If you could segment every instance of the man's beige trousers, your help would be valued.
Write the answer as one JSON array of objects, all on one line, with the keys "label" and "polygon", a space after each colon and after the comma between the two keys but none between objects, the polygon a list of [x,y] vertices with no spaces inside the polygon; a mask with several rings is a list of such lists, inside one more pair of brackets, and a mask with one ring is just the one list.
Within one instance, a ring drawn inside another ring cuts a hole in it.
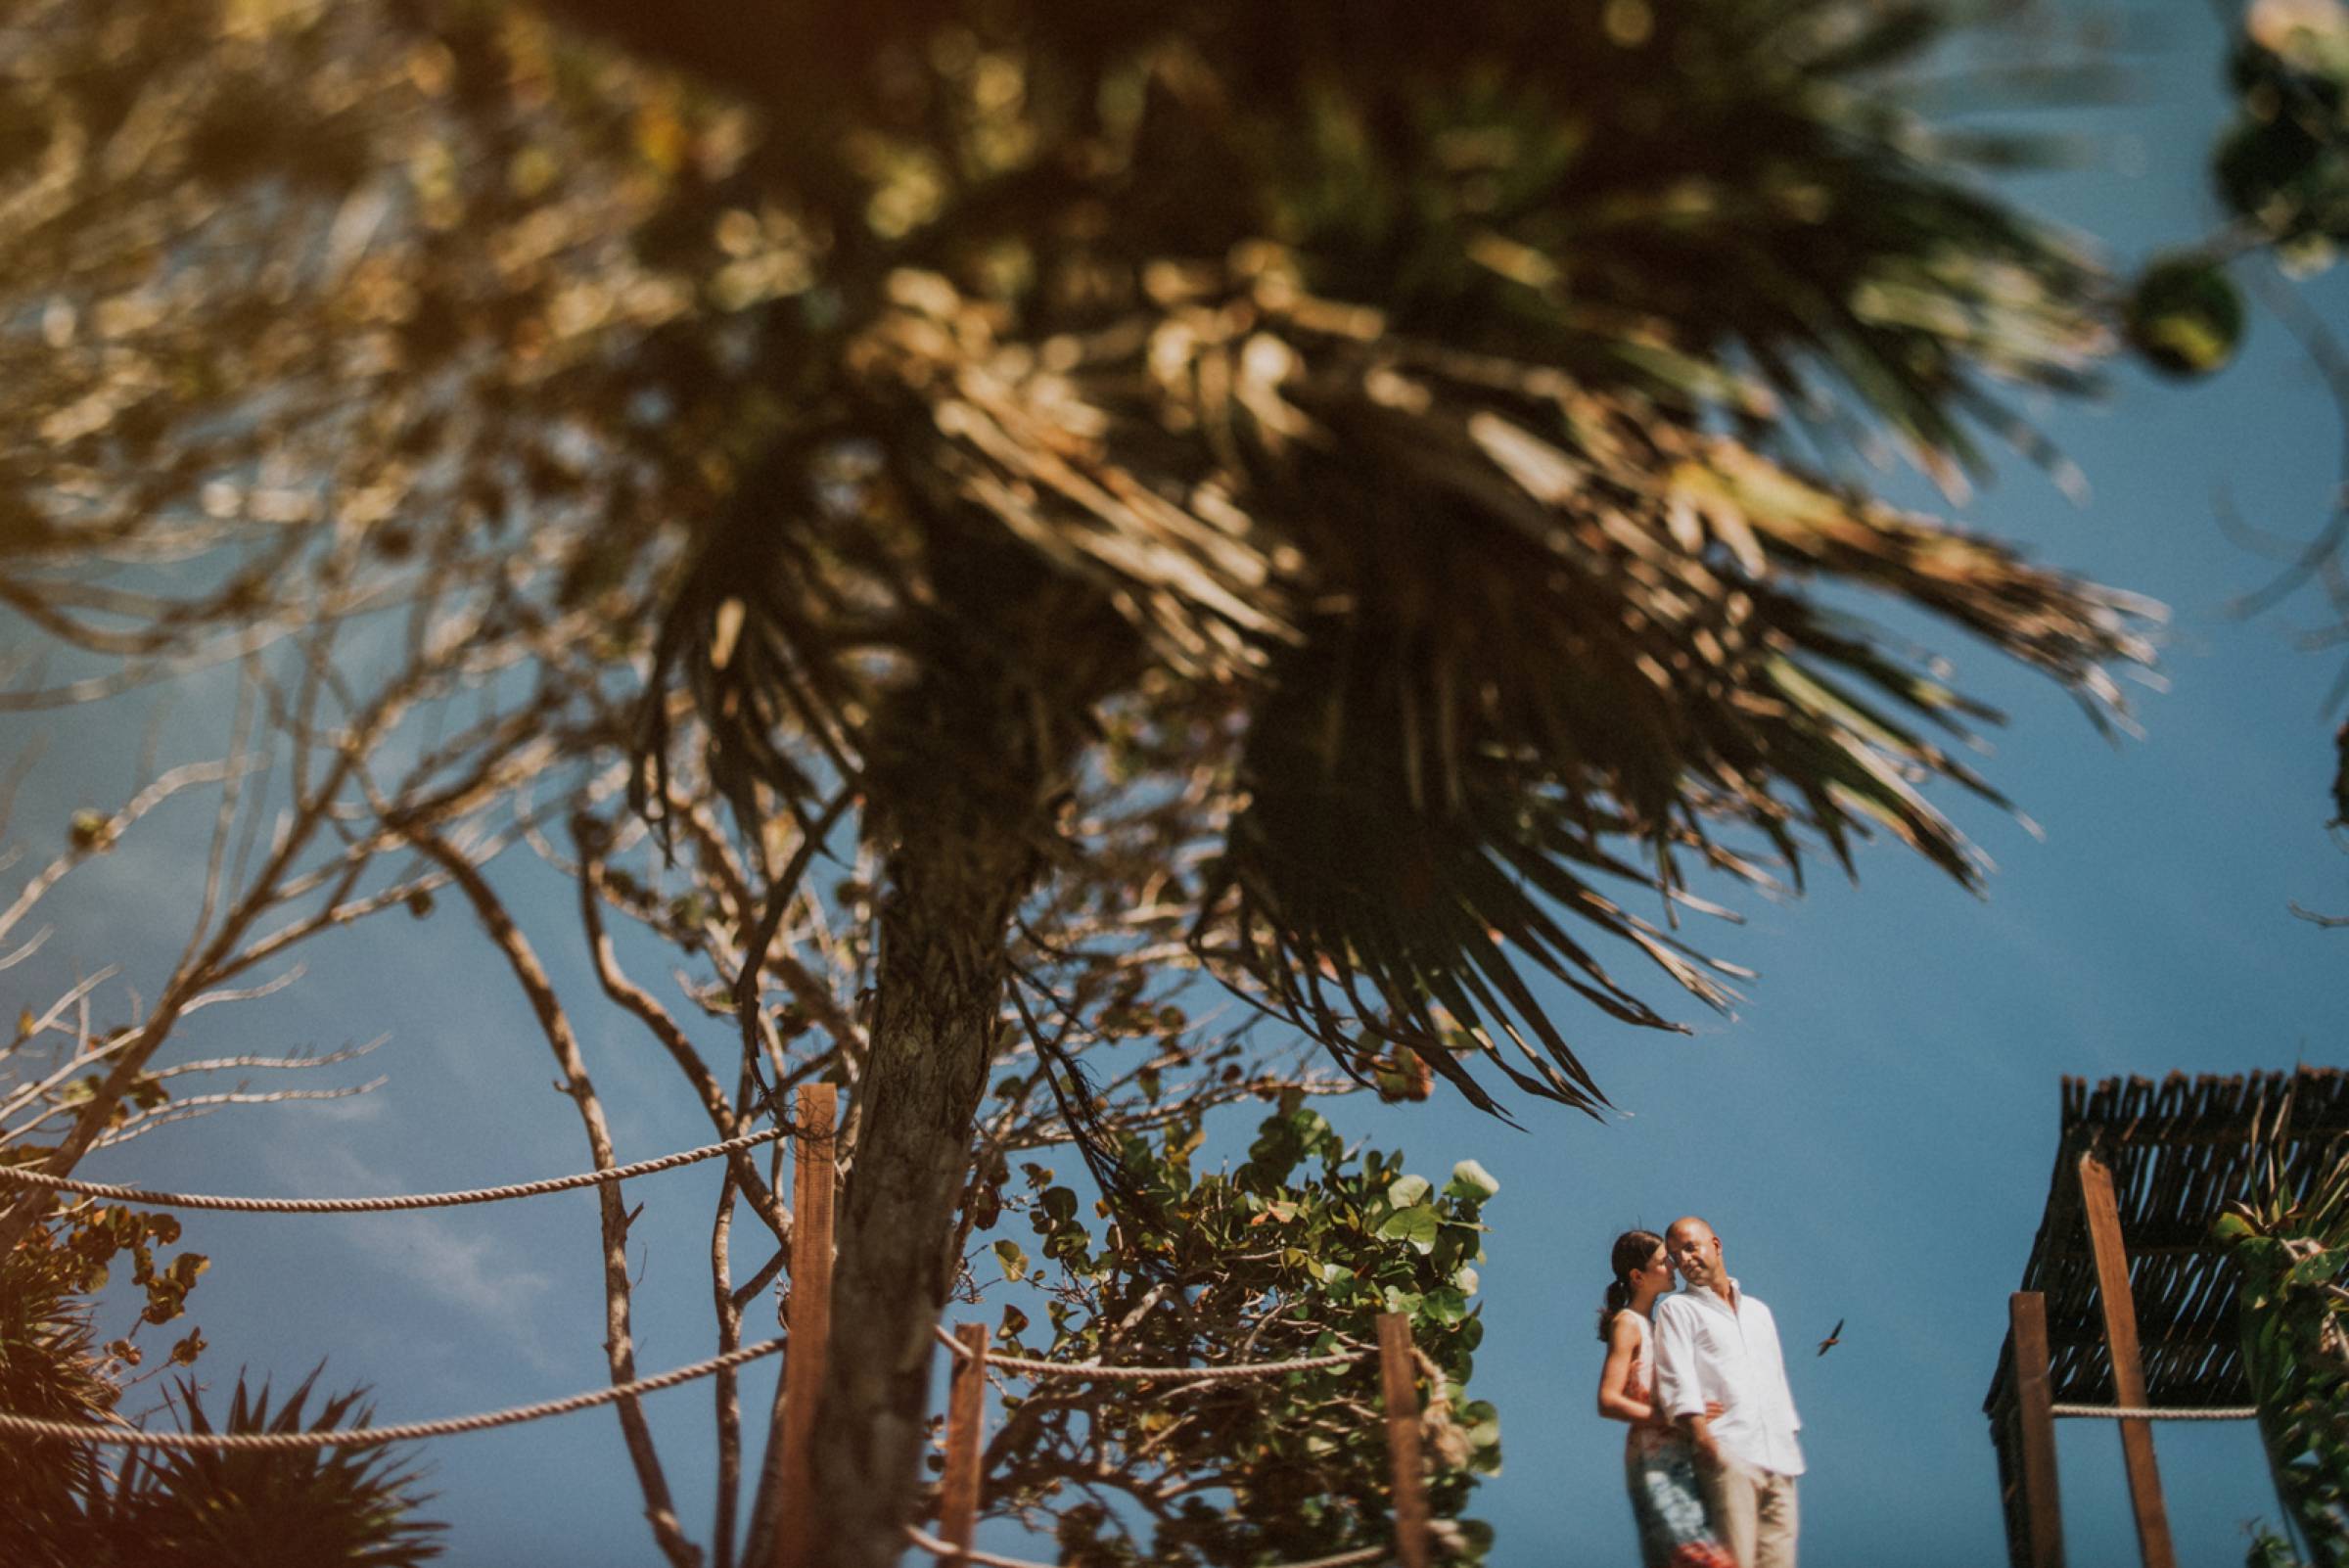
[{"label": "man's beige trousers", "polygon": [[1699,1464],[1713,1516],[1713,1525],[1740,1568],[1795,1568],[1798,1520],[1796,1479],[1732,1460],[1716,1467]]}]

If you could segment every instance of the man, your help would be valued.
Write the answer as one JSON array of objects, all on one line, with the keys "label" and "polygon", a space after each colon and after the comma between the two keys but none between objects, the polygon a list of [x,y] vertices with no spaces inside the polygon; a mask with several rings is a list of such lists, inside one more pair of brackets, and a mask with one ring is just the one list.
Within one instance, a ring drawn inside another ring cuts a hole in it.
[{"label": "man", "polygon": [[[1795,1568],[1798,1478],[1806,1468],[1796,1437],[1800,1424],[1787,1384],[1775,1320],[1764,1303],[1742,1291],[1724,1267],[1721,1241],[1704,1220],[1691,1217],[1677,1221],[1666,1232],[1666,1251],[1683,1285],[1654,1305],[1653,1319],[1659,1405],[1689,1434],[1717,1531],[1741,1568]],[[1721,1406],[1719,1416],[1707,1417],[1708,1400]]]}]

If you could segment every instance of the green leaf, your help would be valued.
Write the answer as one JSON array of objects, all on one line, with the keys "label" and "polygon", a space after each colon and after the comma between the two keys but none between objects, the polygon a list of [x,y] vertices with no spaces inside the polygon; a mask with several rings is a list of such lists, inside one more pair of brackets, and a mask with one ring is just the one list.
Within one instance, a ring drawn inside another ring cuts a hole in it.
[{"label": "green leaf", "polygon": [[1405,1176],[1391,1184],[1387,1190],[1387,1197],[1391,1206],[1398,1210],[1405,1210],[1423,1202],[1432,1189],[1426,1178],[1415,1176]]},{"label": "green leaf", "polygon": [[1381,1238],[1405,1240],[1418,1252],[1425,1255],[1433,1250],[1441,1224],[1440,1218],[1432,1207],[1422,1204],[1415,1204],[1392,1214],[1380,1226],[1376,1234]]},{"label": "green leaf", "polygon": [[1466,1159],[1455,1164],[1451,1180],[1445,1188],[1446,1195],[1473,1203],[1481,1203],[1499,1192],[1499,1183],[1475,1159]]},{"label": "green leaf", "polygon": [[2241,1216],[2234,1213],[2222,1214],[2212,1224],[2211,1233],[2214,1240],[2224,1246],[2252,1237],[2256,1232],[2250,1222]]},{"label": "green leaf", "polygon": [[993,1244],[993,1251],[1003,1270],[1006,1279],[1015,1281],[1026,1277],[1030,1262],[1023,1248],[1009,1240],[1000,1240]]},{"label": "green leaf", "polygon": [[1447,1326],[1459,1322],[1467,1316],[1467,1304],[1461,1293],[1454,1289],[1444,1288],[1426,1292],[1422,1299],[1421,1313],[1430,1321]]}]

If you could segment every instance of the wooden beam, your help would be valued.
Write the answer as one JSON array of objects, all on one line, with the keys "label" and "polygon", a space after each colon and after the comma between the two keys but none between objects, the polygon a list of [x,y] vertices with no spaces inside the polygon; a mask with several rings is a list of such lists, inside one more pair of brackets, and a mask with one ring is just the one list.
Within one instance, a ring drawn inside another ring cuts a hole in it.
[{"label": "wooden beam", "polygon": [[[2147,1402],[2133,1296],[2111,1172],[2093,1152],[2080,1156],[2078,1175],[2095,1265],[2117,1403],[2124,1407],[2144,1407]],[[2126,1420],[2118,1422],[2143,1568],[2176,1568],[2176,1558],[2167,1519],[2149,1421]]]},{"label": "wooden beam", "polygon": [[1405,1568],[1429,1568],[1428,1520],[1420,1444],[1415,1357],[1407,1315],[1389,1312],[1378,1318],[1383,1397],[1393,1481],[1392,1502],[1395,1555]]},{"label": "wooden beam", "polygon": [[778,1568],[802,1568],[812,1559],[812,1452],[829,1337],[834,1238],[836,1086],[813,1084],[800,1088],[796,1109],[799,1130],[794,1138],[794,1203],[790,1294],[783,1386],[784,1417],[776,1439],[782,1451],[778,1480],[775,1563]]},{"label": "wooden beam", "polygon": [[950,1387],[944,1470],[941,1481],[941,1538],[959,1550],[944,1560],[948,1568],[965,1568],[968,1549],[972,1546],[979,1499],[984,1440],[986,1377],[985,1371],[989,1335],[985,1324],[965,1323],[957,1325],[953,1335],[966,1354],[956,1359]]},{"label": "wooden beam", "polygon": [[2064,1562],[2054,1432],[2049,1375],[2050,1365],[2044,1296],[2037,1292],[2014,1292],[2010,1297],[2010,1325],[2020,1453],[2019,1480],[2023,1493],[2022,1514],[2026,1528],[2026,1562],[2033,1568],[2061,1568]]}]

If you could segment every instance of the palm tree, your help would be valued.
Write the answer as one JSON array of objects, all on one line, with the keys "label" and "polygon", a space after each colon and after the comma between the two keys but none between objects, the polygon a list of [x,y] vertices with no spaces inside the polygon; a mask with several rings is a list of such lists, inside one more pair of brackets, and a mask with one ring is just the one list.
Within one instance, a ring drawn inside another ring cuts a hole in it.
[{"label": "palm tree", "polygon": [[[1848,584],[1926,609],[2106,706],[2108,662],[2145,658],[2131,602],[1870,498],[1797,456],[1804,421],[1875,425],[1947,484],[1981,463],[1968,428],[2010,425],[1985,380],[2077,392],[2104,345],[2098,274],[2067,242],[1960,181],[1933,135],[1869,83],[1934,35],[1928,8],[1824,0],[1464,6],[1196,3],[1133,14],[1058,1],[674,23],[576,0],[565,8],[771,111],[776,180],[818,214],[822,303],[775,332],[785,406],[766,451],[708,530],[665,623],[658,669],[689,689],[746,810],[801,807],[847,780],[888,866],[878,1007],[837,1279],[841,1299],[817,1466],[830,1563],[887,1561],[910,1495],[947,1225],[998,1025],[1013,918],[1050,874],[1055,800],[1088,761],[1096,715],[1122,702],[1191,724],[1226,782],[1218,853],[1178,887],[1208,968],[1317,1038],[1351,1071],[1407,1054],[1490,1110],[1486,1066],[1527,1094],[1591,1109],[1600,1090],[1531,982],[1542,975],[1623,1020],[1672,1027],[1588,940],[1627,942],[1704,1003],[1727,998],[1717,966],[1625,905],[1626,884],[1689,904],[1688,866],[1761,881],[1754,842],[1787,867],[1883,829],[1970,885],[1976,861],[1916,786],[1934,778],[1997,799],[1944,743],[1985,714],[1818,593]],[[668,737],[651,702],[645,753],[657,764]]]},{"label": "palm tree", "polygon": [[[698,739],[749,827],[849,802],[885,873],[869,1058],[860,1063],[817,1476],[825,1563],[893,1562],[912,1504],[936,1313],[1020,920],[1082,850],[1061,809],[1117,729],[1173,780],[1210,780],[1201,857],[1172,857],[1163,883],[1207,972],[1316,1038],[1351,1073],[1435,1076],[1491,1110],[1497,1086],[1590,1111],[1602,1093],[1537,984],[1660,1029],[1659,987],[1723,1006],[1733,976],[1678,933],[1693,881],[1763,883],[1885,831],[1971,887],[1980,862],[1923,791],[1936,781],[2001,801],[1954,753],[1989,713],[1851,608],[1859,590],[1933,615],[2074,690],[2100,725],[2118,709],[2108,666],[2148,659],[2140,604],[1873,497],[1840,476],[1849,452],[1886,440],[1951,490],[1983,466],[1982,431],[2036,443],[1992,387],[2083,392],[2108,343],[2104,279],[2069,241],[1967,182],[1965,151],[1901,110],[1896,73],[1938,36],[1938,12],[1890,0],[1192,0],[1146,8],[1062,0],[671,8],[553,0],[596,48],[470,0],[387,6],[239,12],[217,79],[192,80],[180,35],[131,5],[53,72],[83,140],[11,162],[0,271],[100,296],[126,253],[175,285],[115,312],[87,377],[55,348],[84,317],[28,301],[0,350],[17,381],[9,460],[64,485],[74,520],[0,495],[0,567],[129,535],[171,503],[298,509],[313,476],[381,555],[455,572],[502,519],[569,519],[563,614],[586,614],[633,573],[665,605],[640,736],[642,808],[658,817],[670,747]],[[276,536],[194,609],[111,593],[67,608],[151,615],[158,640],[81,631],[85,646],[137,659],[253,604],[293,570]],[[255,240],[290,212],[313,214],[308,248]],[[351,589],[320,569],[317,605],[344,614]],[[320,331],[284,331],[290,300],[312,301]],[[1662,971],[1645,986],[1612,966],[1622,951]]]}]

